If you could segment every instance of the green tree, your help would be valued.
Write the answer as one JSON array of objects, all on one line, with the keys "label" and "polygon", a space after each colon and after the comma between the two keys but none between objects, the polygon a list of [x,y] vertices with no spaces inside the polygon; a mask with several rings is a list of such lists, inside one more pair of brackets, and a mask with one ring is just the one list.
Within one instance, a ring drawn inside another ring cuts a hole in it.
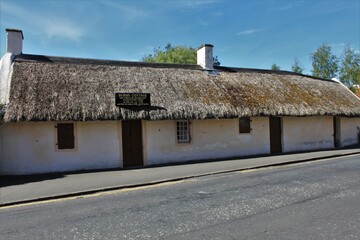
[{"label": "green tree", "polygon": [[218,56],[216,56],[213,58],[213,62],[214,66],[220,66],[221,63],[220,62],[218,59]]},{"label": "green tree", "polygon": [[172,44],[167,44],[167,45],[163,51],[160,47],[154,50],[153,54],[149,54],[145,55],[142,59],[142,61],[147,62],[155,62],[168,63],[189,64],[197,64],[196,49],[190,47],[182,46],[176,46],[174,47],[170,45]]},{"label": "green tree", "polygon": [[302,74],[304,69],[304,67],[303,67],[298,59],[299,58],[295,58],[294,60],[294,64],[291,67],[292,71],[296,73]]},{"label": "green tree", "polygon": [[311,53],[310,57],[312,61],[312,65],[313,69],[312,72],[313,76],[318,77],[329,79],[336,77],[338,70],[338,60],[336,56],[332,54],[330,45],[323,44],[313,53]]},{"label": "green tree", "polygon": [[360,84],[360,54],[355,52],[356,51],[349,46],[351,45],[347,45],[344,49],[341,61],[339,74],[340,80],[343,84],[349,87],[350,87],[355,84]]},{"label": "green tree", "polygon": [[273,65],[272,63],[271,70],[274,70],[279,71],[280,70],[280,66],[279,66],[274,63]]},{"label": "green tree", "polygon": [[[158,48],[154,49],[152,54],[147,54],[143,57],[141,61],[146,62],[172,63],[183,64],[197,64],[197,51],[195,48],[183,46],[174,46],[174,48],[171,44],[167,44],[164,49]],[[218,66],[220,65],[220,61],[219,61],[217,56],[213,58],[214,62],[214,66]]]}]

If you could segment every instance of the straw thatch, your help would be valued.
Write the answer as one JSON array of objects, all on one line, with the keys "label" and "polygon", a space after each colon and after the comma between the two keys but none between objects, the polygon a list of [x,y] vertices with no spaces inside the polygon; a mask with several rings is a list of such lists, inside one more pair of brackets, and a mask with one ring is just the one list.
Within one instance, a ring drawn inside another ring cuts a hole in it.
[{"label": "straw thatch", "polygon": [[[195,119],[218,118],[234,118],[244,116],[311,116],[332,115],[354,117],[360,117],[360,100],[339,83],[333,81],[314,78],[288,72],[279,71],[244,69],[238,69],[219,67],[215,73],[205,71],[196,65],[182,65],[93,60],[50,57],[31,55],[20,55],[14,60],[9,103],[3,121],[79,120],[142,119],[158,120],[163,119]],[[126,108],[119,108],[115,106],[115,92],[139,92],[151,94],[151,107]]]}]

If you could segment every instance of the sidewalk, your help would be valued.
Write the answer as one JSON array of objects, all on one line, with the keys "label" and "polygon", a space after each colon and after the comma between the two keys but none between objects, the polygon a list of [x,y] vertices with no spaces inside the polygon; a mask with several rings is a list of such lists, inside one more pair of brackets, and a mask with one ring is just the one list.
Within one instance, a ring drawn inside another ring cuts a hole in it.
[{"label": "sidewalk", "polygon": [[340,156],[360,154],[360,147],[345,149],[331,150],[303,153],[277,155],[275,156],[256,157],[232,160],[226,160],[184,164],[178,165],[153,167],[137,169],[131,169],[96,172],[64,174],[56,174],[31,176],[9,177],[4,177],[0,178],[0,206],[8,206],[23,203],[87,194],[103,191],[149,185],[207,175],[251,169],[310,161]]}]

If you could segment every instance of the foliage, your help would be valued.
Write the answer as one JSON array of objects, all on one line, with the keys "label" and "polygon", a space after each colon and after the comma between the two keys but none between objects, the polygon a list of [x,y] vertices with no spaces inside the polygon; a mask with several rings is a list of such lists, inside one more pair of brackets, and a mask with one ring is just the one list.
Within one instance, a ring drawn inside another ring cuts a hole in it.
[{"label": "foliage", "polygon": [[294,63],[291,67],[292,71],[296,73],[302,74],[304,69],[304,68],[299,61],[298,58],[296,58],[294,59]]},{"label": "foliage", "polygon": [[[183,46],[175,46],[173,47],[170,43],[165,46],[164,50],[163,51],[160,47],[153,50],[153,54],[146,54],[142,59],[143,62],[154,62],[165,63],[188,64],[197,64],[197,51],[195,48]],[[214,62],[214,66],[219,66],[220,64],[220,60],[219,62],[217,55],[214,59],[213,57]]]},{"label": "foliage", "polygon": [[154,53],[152,54],[148,54],[143,57],[142,61],[147,62],[155,62],[168,63],[189,64],[197,64],[196,49],[190,47],[182,46],[177,46],[173,47],[170,43],[166,45],[164,50],[160,49],[160,47],[156,49],[154,49]]},{"label": "foliage", "polygon": [[279,66],[274,63],[273,65],[272,63],[271,70],[275,70],[279,71],[280,70],[280,66]]},{"label": "foliage", "polygon": [[341,60],[339,76],[340,77],[340,81],[347,86],[350,87],[355,84],[360,84],[360,54],[355,52],[354,48],[353,50],[348,44],[344,49],[343,55]]},{"label": "foliage", "polygon": [[338,58],[334,55],[332,54],[330,45],[323,44],[313,53],[311,53],[310,57],[312,61],[312,65],[313,69],[312,72],[313,76],[323,78],[330,79],[336,77],[338,70]]},{"label": "foliage", "polygon": [[218,56],[215,56],[213,59],[213,65],[216,66],[220,66],[221,63],[220,62],[218,59]]}]

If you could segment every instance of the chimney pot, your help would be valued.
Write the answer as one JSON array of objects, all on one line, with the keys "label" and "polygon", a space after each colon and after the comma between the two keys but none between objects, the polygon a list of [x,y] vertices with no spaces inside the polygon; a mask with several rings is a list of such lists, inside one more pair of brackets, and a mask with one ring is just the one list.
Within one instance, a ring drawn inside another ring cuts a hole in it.
[{"label": "chimney pot", "polygon": [[203,68],[207,70],[213,70],[213,45],[209,44],[204,44],[200,46],[197,51],[197,64],[201,66]]},{"label": "chimney pot", "polygon": [[24,40],[23,34],[21,30],[13,29],[6,29],[7,35],[7,52],[12,53],[15,55],[18,55],[22,53],[23,38]]}]

